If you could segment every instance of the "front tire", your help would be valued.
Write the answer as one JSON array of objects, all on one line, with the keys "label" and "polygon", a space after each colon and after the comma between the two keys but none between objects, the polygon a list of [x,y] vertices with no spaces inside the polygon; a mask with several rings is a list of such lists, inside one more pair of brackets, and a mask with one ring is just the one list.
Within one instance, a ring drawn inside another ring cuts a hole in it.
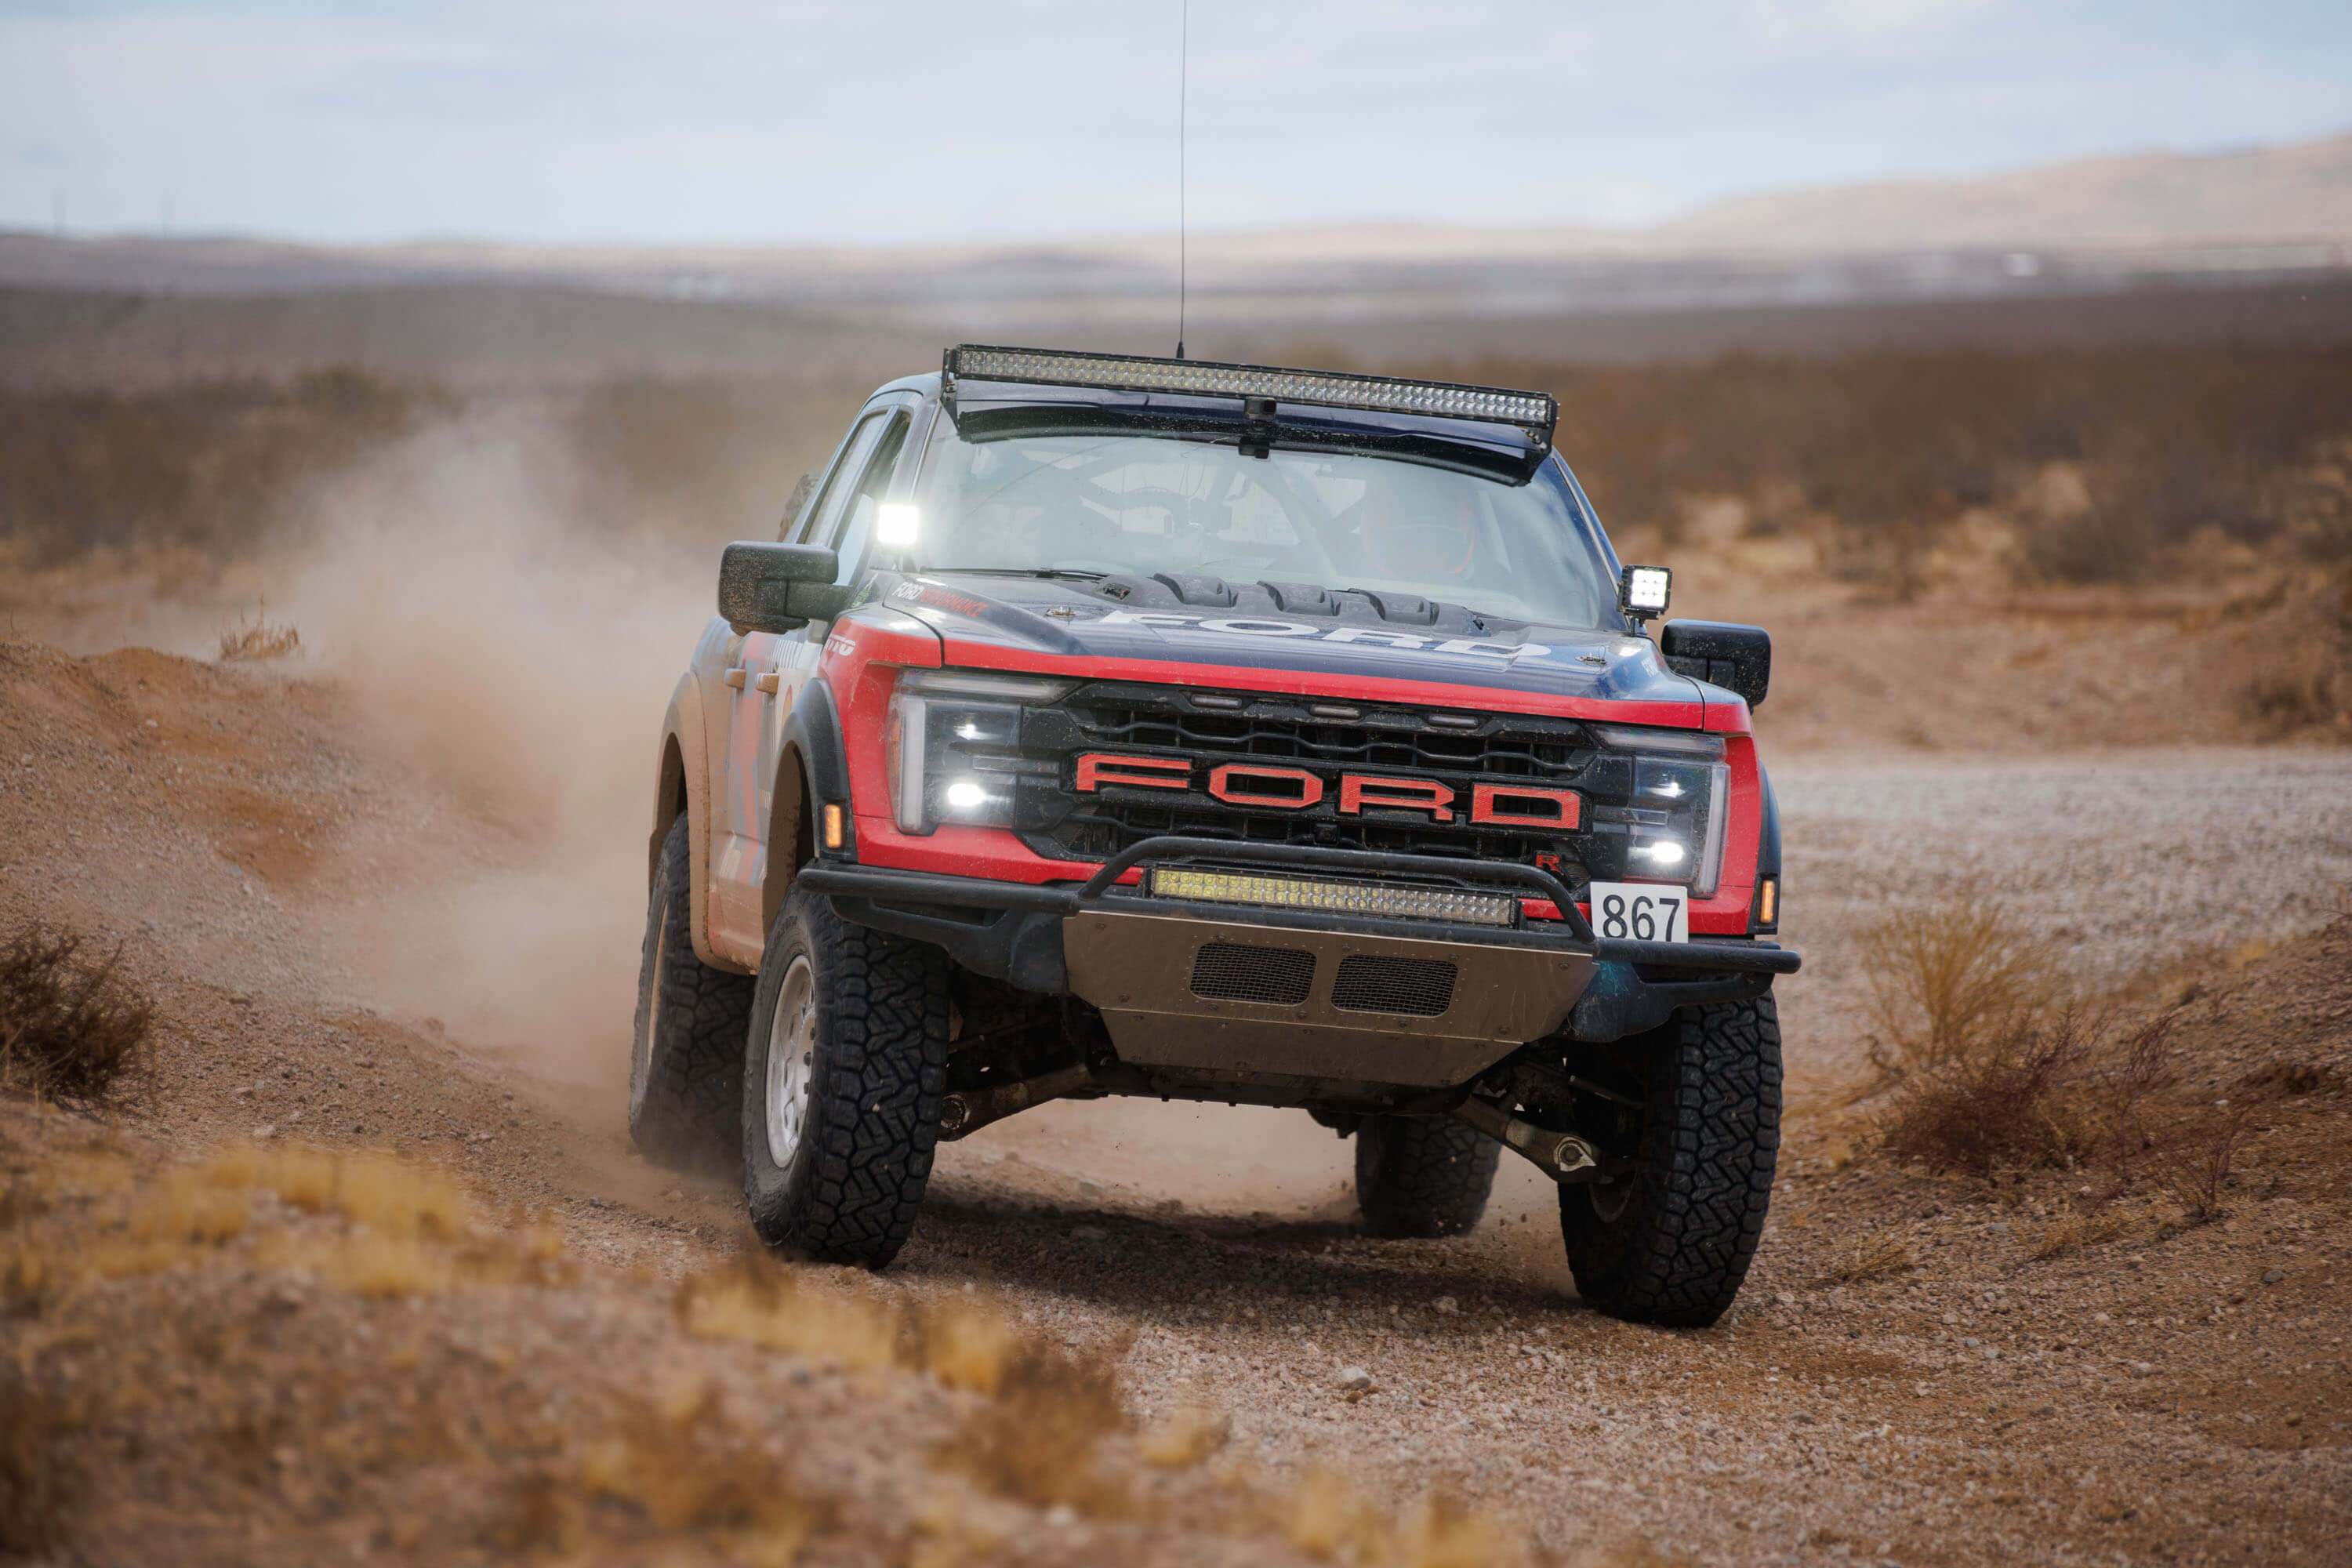
[{"label": "front tire", "polygon": [[656,861],[641,959],[639,994],[634,1029],[628,1118],[633,1142],[647,1158],[674,1168],[724,1168],[735,1151],[744,1032],[752,1000],[753,979],[711,968],[698,958],[692,946],[689,821],[683,813],[674,822]]},{"label": "front tire", "polygon": [[1465,1234],[1475,1226],[1488,1204],[1501,1146],[1475,1127],[1451,1118],[1368,1115],[1356,1131],[1355,1184],[1367,1232],[1386,1238],[1435,1237]]},{"label": "front tire", "polygon": [[1659,1030],[1627,1044],[1641,1053],[1645,1078],[1643,1123],[1633,1172],[1619,1182],[1561,1186],[1562,1232],[1579,1294],[1593,1309],[1625,1321],[1678,1327],[1710,1326],[1728,1309],[1743,1282],[1764,1224],[1777,1163],[1781,1081],[1780,1045],[1774,1000],[1768,994],[1754,1000],[1685,1009]]},{"label": "front tire", "polygon": [[795,887],[787,895],[768,937],[743,1051],[740,1136],[745,1194],[752,1225],[764,1242],[823,1261],[881,1268],[893,1258],[910,1235],[931,1170],[945,1091],[949,1012],[946,959],[935,947],[843,921],[824,898]]}]

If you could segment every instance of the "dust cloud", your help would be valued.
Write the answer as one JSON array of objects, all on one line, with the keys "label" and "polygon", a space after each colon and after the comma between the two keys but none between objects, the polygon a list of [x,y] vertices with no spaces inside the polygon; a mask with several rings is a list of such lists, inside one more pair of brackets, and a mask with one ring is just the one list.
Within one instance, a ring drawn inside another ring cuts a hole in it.
[{"label": "dust cloud", "polygon": [[[299,627],[320,667],[345,690],[368,739],[433,784],[413,825],[419,863],[405,876],[395,846],[382,891],[345,961],[379,988],[382,1003],[409,1015],[436,1017],[467,1045],[509,1055],[555,1083],[607,1088],[625,1079],[646,893],[646,841],[659,720],[710,608],[715,554],[656,536],[618,534],[578,525],[567,502],[578,491],[572,448],[547,418],[520,410],[434,427],[321,484],[310,509],[309,539],[275,601]],[[467,824],[434,822],[452,804]]]}]

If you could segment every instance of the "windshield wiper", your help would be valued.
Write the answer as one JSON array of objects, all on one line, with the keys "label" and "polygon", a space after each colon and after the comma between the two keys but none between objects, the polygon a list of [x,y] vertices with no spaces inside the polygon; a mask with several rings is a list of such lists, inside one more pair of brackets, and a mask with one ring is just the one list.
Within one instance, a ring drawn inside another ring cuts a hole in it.
[{"label": "windshield wiper", "polygon": [[928,566],[918,570],[929,573],[1033,577],[1046,579],[1063,578],[1090,581],[1101,580],[1110,574],[1103,572],[1077,569],[1046,568],[999,568],[941,566]]}]

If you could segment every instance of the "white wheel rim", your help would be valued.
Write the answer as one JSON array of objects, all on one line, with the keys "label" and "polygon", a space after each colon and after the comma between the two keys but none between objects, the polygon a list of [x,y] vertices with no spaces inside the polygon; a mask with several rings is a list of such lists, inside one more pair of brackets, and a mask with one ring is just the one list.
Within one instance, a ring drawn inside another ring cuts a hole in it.
[{"label": "white wheel rim", "polygon": [[813,970],[805,955],[794,959],[783,980],[772,1022],[766,1068],[766,1126],[771,1161],[779,1169],[788,1169],[802,1140],[811,1087],[815,1012]]}]

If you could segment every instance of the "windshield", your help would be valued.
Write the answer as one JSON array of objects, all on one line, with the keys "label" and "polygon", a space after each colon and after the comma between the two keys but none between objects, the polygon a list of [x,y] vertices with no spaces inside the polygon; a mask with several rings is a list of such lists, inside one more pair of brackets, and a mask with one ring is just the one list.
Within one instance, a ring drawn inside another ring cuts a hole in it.
[{"label": "windshield", "polygon": [[1570,627],[1616,626],[1615,593],[1562,475],[1549,462],[1524,486],[1390,458],[1323,450],[1244,455],[1237,445],[1175,435],[1044,434],[967,442],[945,416],[937,421],[920,486],[921,538],[912,556],[920,570],[1051,570],[1095,574],[1185,574],[1419,595],[1503,618]]}]

